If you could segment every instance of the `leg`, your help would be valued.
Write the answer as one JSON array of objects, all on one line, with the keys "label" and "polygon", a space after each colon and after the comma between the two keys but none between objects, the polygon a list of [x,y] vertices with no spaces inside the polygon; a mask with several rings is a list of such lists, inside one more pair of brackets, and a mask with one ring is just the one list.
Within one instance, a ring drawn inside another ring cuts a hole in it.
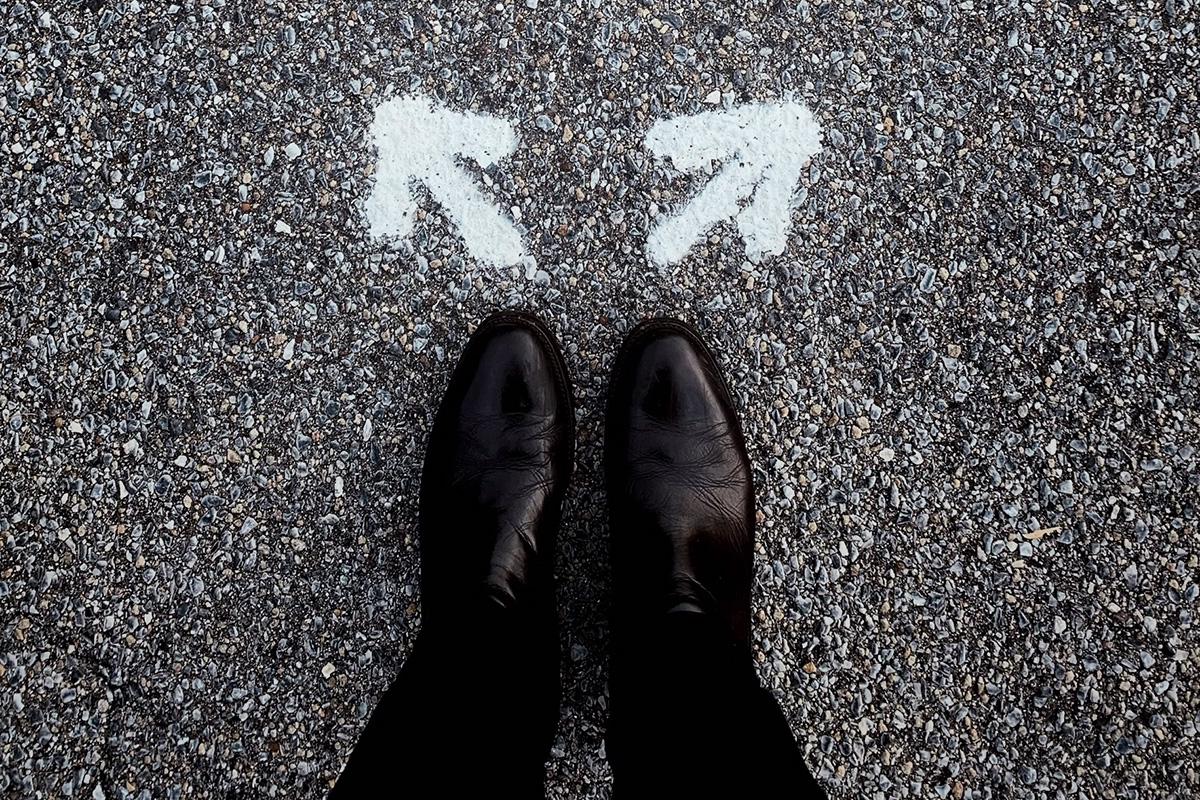
[{"label": "leg", "polygon": [[335,798],[476,796],[496,793],[521,798],[543,796],[544,766],[558,719],[558,648],[552,565],[560,511],[573,461],[573,417],[565,364],[548,331],[531,315],[503,312],[484,322],[473,336],[455,370],[431,431],[422,477],[419,514],[422,573],[422,631],[410,658],[371,718],[331,796]]},{"label": "leg", "polygon": [[501,786],[509,797],[528,798],[543,797],[544,766],[558,720],[557,647],[533,626],[497,609],[484,609],[457,629],[440,632],[424,630],[403,669],[373,713],[332,793],[331,800],[365,797],[419,797],[480,796]]},{"label": "leg", "polygon": [[617,798],[675,796],[743,796],[751,780],[786,789],[787,796],[825,797],[807,770],[786,721],[775,701],[758,685],[749,650],[754,526],[753,489],[749,459],[731,398],[714,359],[693,329],[673,320],[653,320],[638,326],[629,336],[615,366],[606,421],[605,463],[610,503],[613,583],[611,709],[607,743]]},{"label": "leg", "polygon": [[759,786],[783,788],[782,796],[817,800],[826,797],[807,769],[786,720],[772,696],[759,685],[748,649],[730,640],[729,633],[707,616],[692,611],[663,614],[630,659],[638,663],[627,671],[621,683],[611,685],[611,708],[606,745],[614,776],[615,800],[645,797],[738,797],[746,795],[751,778]]}]

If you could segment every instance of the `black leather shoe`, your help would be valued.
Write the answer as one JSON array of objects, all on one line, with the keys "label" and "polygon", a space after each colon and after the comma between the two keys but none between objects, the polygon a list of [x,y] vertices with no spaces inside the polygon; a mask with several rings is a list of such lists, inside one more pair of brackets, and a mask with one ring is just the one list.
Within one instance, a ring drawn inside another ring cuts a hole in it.
[{"label": "black leather shoe", "polygon": [[566,365],[551,333],[537,317],[523,312],[502,312],[485,319],[471,338],[451,378],[431,433],[422,476],[419,511],[422,576],[422,615],[425,628],[455,623],[467,615],[506,609],[539,617],[552,627],[555,623],[553,557],[562,504],[573,464],[574,420]]},{"label": "black leather shoe", "polygon": [[694,328],[674,319],[654,319],[639,324],[628,336],[618,358],[610,388],[606,426],[605,461],[611,523],[614,658],[621,647],[618,641],[671,612],[699,612],[723,622],[735,643],[748,646],[754,534],[753,488],[749,458],[730,395],[714,359]]}]

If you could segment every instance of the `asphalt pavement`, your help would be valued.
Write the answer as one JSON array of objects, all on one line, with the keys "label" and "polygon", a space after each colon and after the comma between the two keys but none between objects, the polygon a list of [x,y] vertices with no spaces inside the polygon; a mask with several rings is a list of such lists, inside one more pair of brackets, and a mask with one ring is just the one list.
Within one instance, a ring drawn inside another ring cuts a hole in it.
[{"label": "asphalt pavement", "polygon": [[719,355],[738,403],[755,467],[759,517],[753,646],[761,679],[780,699],[809,765],[834,798],[1186,798],[1200,794],[1200,141],[1200,9],[1193,0],[1122,2],[493,2],[316,2],[312,0],[16,0],[0,16],[0,796],[16,798],[320,798],[327,791],[421,626],[415,492],[434,407],[471,329],[493,310],[515,306],[539,312],[563,341],[580,417],[576,469],[557,558],[562,616],[563,720],[546,770],[550,797],[607,798],[612,777],[604,756],[608,538],[601,465],[605,384],[623,334],[644,317],[666,313],[694,322]]}]

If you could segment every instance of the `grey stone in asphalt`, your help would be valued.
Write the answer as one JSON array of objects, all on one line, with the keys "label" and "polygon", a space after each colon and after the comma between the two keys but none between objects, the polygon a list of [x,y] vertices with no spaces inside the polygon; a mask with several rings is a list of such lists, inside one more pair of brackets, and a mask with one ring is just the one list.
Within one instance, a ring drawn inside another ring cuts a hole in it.
[{"label": "grey stone in asphalt", "polygon": [[[601,744],[605,717],[607,537],[600,468],[604,385],[623,332],[650,314],[693,320],[719,352],[739,403],[756,469],[759,532],[754,640],[760,678],[781,701],[810,765],[835,798],[1191,797],[1196,791],[1200,693],[1199,581],[1200,123],[1197,5],[1191,0],[1087,3],[636,3],[625,0],[429,3],[198,0],[16,0],[0,21],[0,642],[0,793],[7,797],[322,797],[421,625],[414,493],[434,405],[470,329],[492,310],[515,305],[540,312],[564,342],[580,409],[577,469],[559,552],[564,707],[546,781],[551,797],[607,797],[611,780]],[[704,179],[653,158],[641,144],[650,125],[665,117],[789,98],[808,105],[824,132],[824,148],[800,181],[787,251],[752,262],[732,222],[721,223],[675,268],[648,267],[643,245],[656,216],[680,207]],[[512,158],[485,170],[463,163],[521,228],[531,259],[499,271],[477,264],[426,189],[411,237],[378,242],[362,217],[377,161],[366,135],[379,102],[406,93],[512,120],[522,142]]]}]

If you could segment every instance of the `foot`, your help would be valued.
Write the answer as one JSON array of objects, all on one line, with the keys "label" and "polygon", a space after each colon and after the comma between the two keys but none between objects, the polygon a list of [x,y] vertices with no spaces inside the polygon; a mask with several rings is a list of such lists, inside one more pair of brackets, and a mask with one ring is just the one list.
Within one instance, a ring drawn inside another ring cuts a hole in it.
[{"label": "foot", "polygon": [[749,459],[732,401],[713,356],[692,327],[673,319],[654,319],[638,325],[627,338],[614,371],[607,412],[605,459],[611,518],[614,637],[640,629],[673,612],[701,613],[720,621],[738,644],[749,645],[754,525],[753,490]]},{"label": "foot", "polygon": [[425,627],[478,614],[481,609],[529,612],[554,624],[553,554],[562,504],[573,463],[574,423],[566,366],[551,334],[534,315],[517,312],[503,312],[487,318],[471,338],[453,374],[432,428],[422,476],[419,513],[422,572],[422,609]]}]

